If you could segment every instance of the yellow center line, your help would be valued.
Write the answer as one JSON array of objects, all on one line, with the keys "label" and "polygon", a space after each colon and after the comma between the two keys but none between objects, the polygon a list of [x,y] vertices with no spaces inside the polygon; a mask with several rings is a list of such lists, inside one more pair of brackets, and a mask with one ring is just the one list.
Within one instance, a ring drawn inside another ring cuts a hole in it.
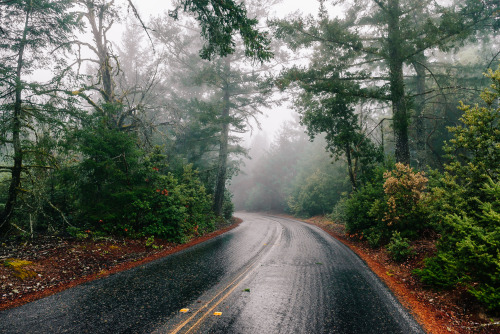
[{"label": "yellow center line", "polygon": [[215,304],[200,317],[197,322],[192,325],[185,333],[186,334],[190,333],[193,329],[197,327],[199,323],[205,319],[219,304],[223,301],[238,287],[242,280],[236,284]]},{"label": "yellow center line", "polygon": [[[256,260],[254,263],[250,264],[244,272],[239,275],[230,283],[215,296],[209,301],[199,309],[191,316],[175,328],[170,334],[176,334],[184,327],[194,318],[195,318],[200,311],[209,306],[209,304],[213,302],[216,298],[229,288],[252,268],[257,262]],[[189,329],[187,333],[195,326],[200,322],[200,320],[205,318],[210,311],[218,305],[219,305],[222,300],[226,299],[229,294],[234,291],[234,289],[238,286],[240,282],[239,282],[227,293],[210,309],[203,315],[201,319],[196,322],[194,326]]]}]

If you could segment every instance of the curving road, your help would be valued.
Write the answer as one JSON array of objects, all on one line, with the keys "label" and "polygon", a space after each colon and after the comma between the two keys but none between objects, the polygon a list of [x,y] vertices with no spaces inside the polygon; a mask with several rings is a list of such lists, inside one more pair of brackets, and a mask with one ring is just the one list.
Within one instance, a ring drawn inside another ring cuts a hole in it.
[{"label": "curving road", "polygon": [[234,230],[206,242],[154,262],[86,284],[14,309],[0,312],[0,333],[260,333],[424,333],[412,317],[405,311],[388,290],[357,256],[346,247],[315,226],[288,219],[257,214],[239,213],[244,222]]}]

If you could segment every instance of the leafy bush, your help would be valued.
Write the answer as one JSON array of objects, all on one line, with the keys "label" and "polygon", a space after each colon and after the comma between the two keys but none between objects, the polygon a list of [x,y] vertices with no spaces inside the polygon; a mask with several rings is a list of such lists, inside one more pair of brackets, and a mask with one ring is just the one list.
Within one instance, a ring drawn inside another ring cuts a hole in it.
[{"label": "leafy bush", "polygon": [[382,183],[369,182],[357,191],[351,194],[349,198],[346,201],[346,208],[345,212],[347,233],[358,233],[369,229],[375,226],[380,225],[373,213],[370,209],[377,199],[384,197]]},{"label": "leafy bush", "polygon": [[73,212],[72,219],[75,226],[82,229],[90,228],[94,231],[103,231],[109,234],[139,237],[144,235],[161,237],[176,242],[185,242],[194,236],[214,230],[214,219],[211,209],[211,199],[195,172],[189,165],[178,175],[173,174],[165,163],[166,157],[160,153],[160,149],[156,147],[151,154],[147,155],[136,147],[136,140],[134,135],[110,128],[98,123],[94,128],[78,131],[77,136],[80,144],[79,150],[84,154],[81,161],[62,170],[56,183],[65,196],[58,204],[67,204],[67,211]]},{"label": "leafy bush", "polygon": [[342,196],[339,201],[335,204],[331,214],[327,217],[332,220],[341,223],[345,223],[346,219],[346,212],[347,194],[343,192]]},{"label": "leafy bush", "polygon": [[105,122],[97,119],[95,125],[79,131],[75,134],[78,145],[78,149],[83,156],[77,165],[69,167],[66,176],[68,182],[74,186],[74,193],[69,195],[74,198],[76,224],[80,226],[90,226],[94,229],[103,229],[113,230],[120,225],[129,224],[129,218],[133,213],[131,204],[143,195],[148,190],[145,182],[146,172],[141,163],[140,158],[142,153],[136,146],[136,139],[134,135],[115,129],[107,127]]},{"label": "leafy bush", "polygon": [[445,217],[450,213],[454,213],[460,215],[466,214],[470,206],[470,202],[476,200],[467,197],[466,190],[464,187],[459,185],[456,177],[447,173],[442,174],[436,171],[431,170],[429,174],[429,191],[423,199],[422,204],[426,209],[426,214],[429,225],[435,230],[440,231]]},{"label": "leafy bush", "polygon": [[228,191],[226,191],[224,195],[223,210],[223,216],[226,220],[230,220],[232,218],[234,211],[234,205],[232,201],[232,194]]},{"label": "leafy bush", "polygon": [[173,174],[169,173],[165,175],[160,174],[153,176],[151,181],[154,186],[147,195],[133,203],[135,209],[133,216],[135,223],[143,234],[156,236],[176,242],[185,242],[194,236],[214,230],[214,217],[211,210],[211,199],[201,182],[196,178],[196,174],[190,166],[186,166],[183,174],[180,180],[176,179]]},{"label": "leafy bush", "polygon": [[[464,113],[460,120],[463,124],[448,128],[454,136],[445,147],[451,162],[445,167],[448,172],[456,177],[459,184],[465,186],[469,198],[477,197],[481,201],[484,194],[480,186],[487,183],[489,177],[495,181],[500,178],[500,131],[499,127],[500,117],[500,108],[498,102],[500,95],[500,65],[498,70],[494,72],[490,69],[486,76],[492,79],[492,91],[487,88],[480,95],[485,104],[484,106],[470,106],[463,103],[459,107]],[[478,208],[477,202],[473,201],[470,209],[474,210]]]},{"label": "leafy bush", "polygon": [[441,251],[433,257],[424,260],[425,266],[423,269],[417,269],[413,272],[418,275],[423,282],[431,286],[435,286],[441,288],[451,288],[461,281],[461,274],[458,263],[456,259],[455,254]]},{"label": "leafy bush", "polygon": [[391,239],[387,246],[387,249],[392,258],[397,262],[402,262],[414,254],[414,251],[409,242],[409,239],[403,238],[399,232],[393,232]]},{"label": "leafy bush", "polygon": [[[373,179],[367,182],[355,192],[352,193],[345,201],[344,207],[339,207],[342,211],[339,216],[345,218],[346,232],[352,235],[355,234],[361,236],[367,236],[373,240],[375,236],[379,243],[383,238],[387,237],[385,233],[384,223],[378,210],[373,209],[375,204],[375,206],[380,204],[379,200],[384,198],[383,181],[383,173],[385,169],[383,166],[379,166],[375,171]],[[379,236],[373,235],[371,234],[380,234]]]},{"label": "leafy bush", "polygon": [[78,228],[74,226],[68,226],[66,230],[67,233],[71,236],[78,239],[85,239],[89,237],[89,235],[88,231],[83,231]]},{"label": "leafy bush", "polygon": [[392,169],[387,172],[386,167],[392,166],[390,161],[384,166],[382,165],[374,169],[372,178],[335,208],[335,218],[345,221],[347,233],[361,238],[365,238],[372,247],[377,247],[388,242],[393,232],[397,231],[405,237],[417,237],[422,230],[429,227],[424,192],[427,183],[427,179],[422,172],[414,172],[412,168],[399,163],[394,165]]},{"label": "leafy bush", "polygon": [[379,248],[383,240],[383,232],[375,227],[374,227],[364,231],[363,233],[366,238],[366,240],[370,246],[370,247],[375,248]]},{"label": "leafy bush", "polygon": [[443,287],[451,287],[457,284],[465,284],[469,286],[469,291],[479,300],[493,310],[500,310],[500,182],[493,183],[491,180],[482,190],[491,197],[489,202],[479,202],[480,211],[475,218],[453,214],[446,216],[443,226],[443,236],[438,245],[438,254],[434,257],[425,260],[426,267],[417,272],[425,283]]},{"label": "leafy bush", "polygon": [[332,205],[340,200],[342,190],[345,188],[344,179],[340,178],[335,175],[330,175],[319,169],[316,169],[311,175],[307,176],[303,182],[294,190],[288,200],[288,205],[293,214],[300,216],[308,216],[308,217],[321,214],[325,214],[331,209]]},{"label": "leafy bush", "polygon": [[423,199],[423,194],[427,180],[422,173],[416,173],[410,167],[397,163],[392,171],[385,171],[384,166],[379,166],[374,173],[374,178],[345,200],[343,207],[336,208],[343,210],[336,215],[345,219],[347,233],[365,237],[372,247],[376,247],[388,242],[393,232],[397,231],[408,237],[414,237],[427,226],[426,211]]},{"label": "leafy bush", "polygon": [[411,167],[397,162],[394,170],[384,173],[385,182],[384,189],[386,196],[387,207],[382,220],[387,223],[388,228],[402,233],[407,236],[416,237],[427,225],[425,206],[423,204],[424,191],[428,180],[425,176],[424,172],[414,172]]}]

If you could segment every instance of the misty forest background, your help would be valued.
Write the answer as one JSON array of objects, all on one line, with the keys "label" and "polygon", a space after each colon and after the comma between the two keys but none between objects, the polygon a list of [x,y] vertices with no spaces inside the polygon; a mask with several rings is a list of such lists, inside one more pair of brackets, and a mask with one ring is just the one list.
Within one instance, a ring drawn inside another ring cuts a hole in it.
[{"label": "misty forest background", "polygon": [[[273,18],[273,7],[281,1],[224,1],[178,0],[169,12],[149,18],[141,17],[131,1],[87,0],[0,0],[0,236],[30,238],[37,235],[160,237],[179,243],[213,230],[231,218],[235,209],[293,214],[299,216],[327,215],[344,226],[350,237],[365,240],[373,247],[386,247],[396,261],[403,261],[414,254],[410,242],[426,238],[437,242],[437,251],[417,273],[426,285],[443,288],[463,286],[490,311],[500,312],[500,74],[499,3],[492,0],[369,0],[321,1],[317,15],[294,14],[285,18]],[[258,131],[260,114],[289,103],[297,113],[295,119],[284,123],[273,139]],[[112,38],[110,31],[115,24],[125,27],[121,39]]]}]

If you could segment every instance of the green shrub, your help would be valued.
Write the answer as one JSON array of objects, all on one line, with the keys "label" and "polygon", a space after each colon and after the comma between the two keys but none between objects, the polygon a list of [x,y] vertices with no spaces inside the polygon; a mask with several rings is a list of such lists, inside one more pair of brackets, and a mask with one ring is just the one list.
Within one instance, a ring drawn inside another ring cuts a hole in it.
[{"label": "green shrub", "polygon": [[500,117],[500,108],[497,103],[500,93],[500,68],[494,72],[490,70],[487,76],[493,80],[492,91],[487,89],[480,95],[486,106],[469,106],[462,104],[460,108],[464,113],[461,119],[462,124],[450,129],[454,136],[446,146],[451,162],[445,166],[446,170],[439,185],[432,190],[431,199],[436,203],[432,209],[441,211],[432,216],[438,229],[442,236],[438,243],[438,252],[434,257],[426,259],[424,268],[417,271],[424,283],[441,287],[452,287],[458,284],[466,285],[471,293],[490,310],[500,312],[500,131],[499,127]]},{"label": "green shrub", "polygon": [[83,158],[74,166],[63,168],[55,182],[62,196],[59,204],[67,204],[66,209],[74,215],[67,215],[72,219],[72,223],[80,229],[91,229],[96,232],[101,231],[109,234],[133,237],[154,236],[163,238],[176,242],[184,242],[195,236],[214,230],[214,219],[211,208],[211,199],[192,167],[187,165],[179,175],[172,174],[165,162],[166,158],[157,147],[149,156],[137,148],[134,135],[100,126],[77,133],[80,138],[80,149],[84,154]]},{"label": "green shrub", "polygon": [[470,201],[476,201],[472,198],[468,198],[464,187],[460,186],[457,182],[457,178],[447,173],[442,174],[436,171],[429,171],[429,191],[423,199],[422,204],[426,209],[426,216],[430,227],[439,232],[441,232],[442,225],[445,218],[448,214],[453,213],[460,215],[463,215],[467,213]]},{"label": "green shrub", "polygon": [[500,310],[500,181],[494,183],[491,179],[481,190],[490,197],[488,202],[479,202],[480,211],[475,218],[453,214],[448,215],[445,219],[443,229],[443,236],[439,243],[437,256],[426,260],[426,267],[418,272],[424,282],[428,284],[449,287],[459,283],[468,285],[471,293],[491,309]]},{"label": "green shrub", "polygon": [[[500,307],[500,207],[500,196],[498,196],[496,206],[489,203],[482,203],[482,213],[478,216],[479,220],[465,216],[449,215],[445,220],[445,233],[438,245],[438,252],[435,257],[426,259],[424,268],[417,271],[424,283],[447,288],[460,284],[468,285],[470,293],[486,305],[489,309],[499,311]],[[500,194],[500,183],[496,183],[496,191]]]},{"label": "green shrub", "polygon": [[374,203],[380,203],[376,201],[384,198],[383,181],[383,173],[384,169],[380,167],[373,180],[367,183],[349,196],[345,201],[345,206],[342,216],[345,218],[346,232],[352,235],[355,234],[360,235],[373,234],[374,229],[378,230],[381,234],[380,238],[383,239],[387,236],[385,232],[384,224],[381,216],[377,215],[377,210],[372,210]]},{"label": "green shrub", "polygon": [[76,227],[72,226],[68,226],[66,230],[69,235],[77,239],[84,240],[82,239],[87,239],[89,236],[89,231],[83,231],[80,229]]},{"label": "green shrub", "polygon": [[399,232],[393,232],[391,239],[387,246],[387,249],[393,260],[397,262],[402,262],[409,258],[410,256],[414,255],[414,251],[409,242],[409,239],[403,238]]},{"label": "green shrub", "polygon": [[340,178],[335,175],[330,175],[320,169],[316,169],[313,173],[305,178],[299,187],[293,190],[291,195],[288,199],[288,205],[294,215],[303,216],[308,217],[325,214],[330,210],[333,204],[340,200],[342,190],[345,188],[344,179]]},{"label": "green shrub", "polygon": [[421,269],[417,269],[413,272],[417,274],[424,283],[431,286],[435,286],[441,288],[451,288],[461,281],[462,273],[455,255],[451,252],[445,252],[441,250],[434,257],[425,259],[424,262],[425,266]]},{"label": "green shrub", "polygon": [[136,139],[134,135],[116,129],[108,128],[103,120],[96,120],[96,124],[79,131],[75,135],[82,158],[77,164],[67,168],[64,177],[72,191],[69,195],[73,199],[70,203],[73,207],[76,226],[83,227],[90,227],[110,231],[116,231],[120,225],[129,224],[133,209],[131,204],[143,196],[147,192],[146,175],[146,170],[141,163],[140,157],[143,153],[136,146]]},{"label": "green shrub", "polygon": [[229,221],[232,217],[234,212],[234,205],[232,201],[232,194],[228,191],[226,191],[224,195],[223,210],[223,217],[227,220]]},{"label": "green shrub", "polygon": [[388,242],[394,230],[406,237],[414,238],[420,235],[420,232],[429,227],[427,216],[427,211],[424,200],[425,196],[424,191],[426,187],[427,180],[422,172],[414,172],[411,167],[396,163],[393,168],[387,172],[383,165],[374,170],[374,178],[354,192],[337,207],[336,217],[345,220],[347,234],[365,237],[372,247],[377,247]]},{"label": "green shrub", "polygon": [[134,202],[135,209],[133,216],[135,223],[145,235],[151,235],[177,242],[185,242],[194,236],[209,232],[214,229],[214,216],[211,210],[211,199],[201,182],[197,179],[196,174],[190,166],[186,166],[183,174],[179,181],[173,174],[163,175],[159,173],[150,180],[154,186],[146,196],[140,200]]},{"label": "green shrub", "polygon": [[368,230],[364,231],[364,235],[368,244],[373,248],[379,248],[383,240],[383,232],[376,228],[371,228]]},{"label": "green shrub", "polygon": [[339,223],[345,223],[345,222],[347,218],[346,214],[347,204],[347,195],[348,194],[344,193],[340,196],[342,196],[339,201],[335,204],[331,214],[327,217],[332,220]]}]

